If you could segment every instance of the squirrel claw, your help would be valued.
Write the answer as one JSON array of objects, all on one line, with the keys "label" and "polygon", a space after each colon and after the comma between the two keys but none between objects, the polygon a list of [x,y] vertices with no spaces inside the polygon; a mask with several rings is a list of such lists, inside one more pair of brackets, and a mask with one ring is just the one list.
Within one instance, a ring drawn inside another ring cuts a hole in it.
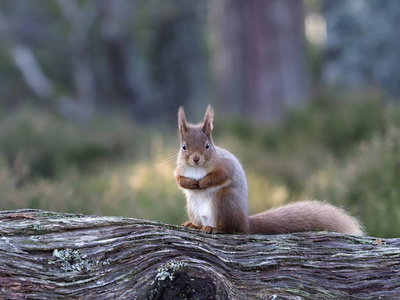
[{"label": "squirrel claw", "polygon": [[217,233],[217,229],[210,226],[204,226],[199,230],[205,233],[212,234],[213,234]]},{"label": "squirrel claw", "polygon": [[185,227],[190,227],[188,226],[192,225],[192,223],[188,221],[184,223],[180,226]]},{"label": "squirrel claw", "polygon": [[218,229],[211,226],[205,226],[201,227],[197,226],[192,223],[188,221],[184,223],[180,226],[187,228],[200,230],[202,232],[210,234],[215,234],[219,232],[220,231],[216,230]]},{"label": "squirrel claw", "polygon": [[201,228],[188,221],[184,223],[180,226],[187,228],[195,229],[199,229]]}]

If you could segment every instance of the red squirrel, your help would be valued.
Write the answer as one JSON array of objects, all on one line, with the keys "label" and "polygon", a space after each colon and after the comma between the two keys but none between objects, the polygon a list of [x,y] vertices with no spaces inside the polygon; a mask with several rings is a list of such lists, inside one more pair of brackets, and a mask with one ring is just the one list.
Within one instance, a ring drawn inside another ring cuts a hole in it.
[{"label": "red squirrel", "polygon": [[212,138],[213,120],[214,113],[210,104],[206,110],[203,122],[196,125],[187,123],[183,107],[178,109],[178,118],[181,146],[178,156],[175,177],[179,187],[183,190],[187,200],[187,212],[190,220],[181,225],[184,227],[197,229],[207,233],[235,233],[258,234],[280,234],[294,232],[322,230],[333,231],[354,235],[362,235],[363,231],[358,221],[343,210],[326,203],[315,201],[302,201],[271,209],[249,217],[247,211],[248,191],[245,173],[238,159],[228,151],[215,145]]}]

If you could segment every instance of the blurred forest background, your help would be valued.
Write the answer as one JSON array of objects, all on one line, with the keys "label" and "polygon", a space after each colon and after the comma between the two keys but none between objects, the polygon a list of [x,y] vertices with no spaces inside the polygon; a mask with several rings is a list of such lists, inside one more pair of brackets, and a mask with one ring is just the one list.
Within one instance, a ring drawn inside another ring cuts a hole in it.
[{"label": "blurred forest background", "polygon": [[176,116],[178,106],[185,105],[188,119],[194,122],[201,121],[207,103],[211,103],[216,111],[214,142],[235,154],[241,160],[249,182],[249,210],[254,213],[292,201],[307,199],[321,199],[346,208],[364,223],[368,234],[381,237],[398,237],[400,233],[400,62],[400,2],[396,0],[306,0],[302,1],[280,0],[230,0],[208,1],[182,0],[101,0],[93,1],[67,0],[27,1],[1,0],[0,8],[0,209],[33,208],[87,214],[120,215],[179,224],[185,221],[185,200],[172,177],[179,146]]}]

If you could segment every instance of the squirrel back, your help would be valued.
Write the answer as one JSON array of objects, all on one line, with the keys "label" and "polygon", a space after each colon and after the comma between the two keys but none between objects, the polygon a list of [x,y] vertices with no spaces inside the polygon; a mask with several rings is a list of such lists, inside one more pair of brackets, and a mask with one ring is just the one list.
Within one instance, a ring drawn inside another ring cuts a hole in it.
[{"label": "squirrel back", "polygon": [[343,210],[326,203],[315,201],[303,201],[276,208],[248,217],[247,210],[247,182],[242,166],[235,156],[226,150],[215,146],[211,135],[213,126],[213,110],[209,104],[206,111],[203,122],[196,125],[191,124],[186,121],[184,110],[180,107],[178,113],[179,130],[181,139],[181,148],[178,155],[175,177],[178,184],[186,196],[189,220],[181,226],[200,230],[209,233],[232,233],[236,232],[258,234],[277,234],[293,232],[322,230],[335,231],[348,234],[359,235],[363,234],[361,227],[357,220],[349,215]]}]

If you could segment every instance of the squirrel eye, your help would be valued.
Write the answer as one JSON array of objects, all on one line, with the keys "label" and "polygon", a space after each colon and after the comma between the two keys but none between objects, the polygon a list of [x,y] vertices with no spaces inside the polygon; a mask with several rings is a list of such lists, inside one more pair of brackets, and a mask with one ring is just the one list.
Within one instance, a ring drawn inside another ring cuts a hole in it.
[{"label": "squirrel eye", "polygon": [[186,146],[184,142],[182,145],[182,149],[185,150],[186,150]]},{"label": "squirrel eye", "polygon": [[210,146],[208,142],[205,144],[205,148],[208,149],[209,149]]}]

